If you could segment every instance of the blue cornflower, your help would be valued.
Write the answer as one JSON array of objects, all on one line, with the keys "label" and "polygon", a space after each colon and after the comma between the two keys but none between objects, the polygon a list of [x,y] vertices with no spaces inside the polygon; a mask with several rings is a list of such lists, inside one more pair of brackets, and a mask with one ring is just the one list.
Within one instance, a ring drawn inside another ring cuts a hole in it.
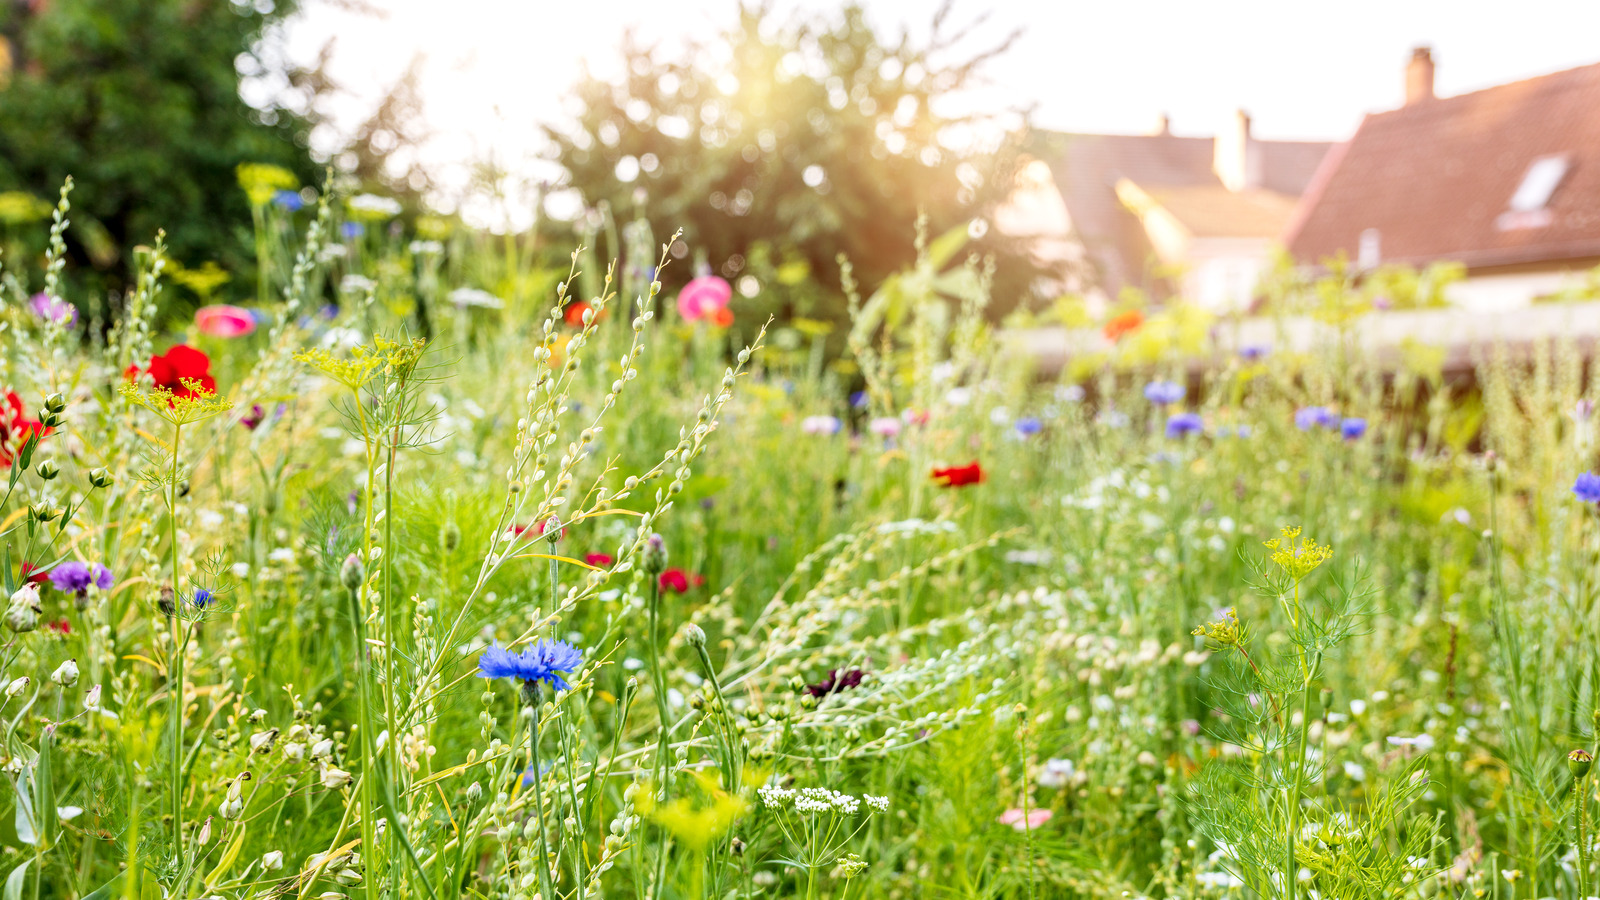
[{"label": "blue cornflower", "polygon": [[91,585],[103,590],[109,590],[114,584],[113,574],[103,565],[97,562],[91,565],[76,561],[68,561],[57,566],[49,573],[49,579],[58,591],[84,596]]},{"label": "blue cornflower", "polygon": [[1357,440],[1364,435],[1368,427],[1365,418],[1344,418],[1340,424],[1341,436],[1348,441]]},{"label": "blue cornflower", "polygon": [[213,605],[216,601],[216,596],[214,592],[205,588],[197,588],[193,593],[191,600],[192,605],[198,609],[206,609]]},{"label": "blue cornflower", "polygon": [[1304,432],[1317,427],[1330,428],[1338,427],[1339,419],[1328,407],[1318,406],[1309,406],[1297,410],[1294,417],[1295,426]]},{"label": "blue cornflower", "polygon": [[866,391],[859,390],[850,394],[849,401],[851,407],[857,409],[864,409],[868,407],[870,400],[869,396]]},{"label": "blue cornflower", "polygon": [[363,234],[365,229],[361,223],[357,222],[344,222],[341,229],[343,236],[349,238],[356,238]]},{"label": "blue cornflower", "polygon": [[1179,402],[1184,398],[1186,391],[1183,385],[1174,382],[1162,381],[1154,381],[1145,386],[1144,393],[1146,399],[1158,405],[1169,405]]},{"label": "blue cornflower", "polygon": [[1600,503],[1600,476],[1585,471],[1578,476],[1572,490],[1579,500],[1588,503]]},{"label": "blue cornflower", "polygon": [[515,678],[527,685],[546,683],[556,690],[571,690],[561,673],[575,673],[583,663],[581,651],[564,642],[541,639],[520,653],[513,653],[495,644],[486,649],[479,660],[480,678]]},{"label": "blue cornflower", "polygon": [[298,192],[290,190],[279,190],[272,198],[273,204],[286,211],[293,212],[301,210],[304,205],[304,201]]},{"label": "blue cornflower", "polygon": [[1204,426],[1202,417],[1198,413],[1186,412],[1174,414],[1168,418],[1165,434],[1170,440],[1201,432]]},{"label": "blue cornflower", "polygon": [[1017,435],[1024,438],[1040,433],[1043,428],[1043,423],[1038,417],[1026,416],[1018,419],[1014,424],[1014,429]]}]

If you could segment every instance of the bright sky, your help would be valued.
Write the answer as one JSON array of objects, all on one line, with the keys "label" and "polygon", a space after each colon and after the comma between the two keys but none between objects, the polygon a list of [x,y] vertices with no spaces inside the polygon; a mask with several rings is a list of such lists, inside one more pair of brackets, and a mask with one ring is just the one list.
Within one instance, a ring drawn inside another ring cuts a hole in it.
[{"label": "bright sky", "polygon": [[[1445,96],[1600,60],[1600,3],[1589,0],[1345,0],[1337,4],[1236,0],[956,0],[954,22],[966,23],[988,12],[972,43],[977,48],[1021,27],[1022,37],[988,69],[993,85],[974,103],[1034,107],[1036,125],[1063,130],[1134,133],[1148,131],[1163,111],[1178,134],[1210,135],[1235,107],[1249,110],[1259,137],[1339,140],[1351,134],[1364,112],[1396,107],[1402,99],[1402,71],[1413,45],[1430,44],[1438,64],[1437,91]],[[415,151],[454,193],[464,187],[472,164],[488,158],[534,179],[551,177],[549,166],[538,164],[540,123],[559,121],[582,60],[598,71],[614,70],[621,34],[631,24],[642,37],[664,39],[719,30],[737,14],[734,0],[369,0],[382,17],[353,14],[326,0],[305,0],[305,10],[289,29],[290,55],[307,62],[333,37],[332,75],[356,94],[335,116],[346,128],[355,125],[419,53],[425,122],[434,136]],[[863,0],[881,34],[926,33],[937,0]],[[832,10],[838,5],[827,0],[776,0],[779,10]]]}]

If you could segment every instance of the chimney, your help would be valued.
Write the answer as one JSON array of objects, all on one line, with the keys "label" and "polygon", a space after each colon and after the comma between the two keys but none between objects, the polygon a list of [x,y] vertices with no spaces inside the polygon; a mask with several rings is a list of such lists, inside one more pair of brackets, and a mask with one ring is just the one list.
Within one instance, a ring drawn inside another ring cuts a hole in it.
[{"label": "chimney", "polygon": [[1413,49],[1411,58],[1406,66],[1405,77],[1405,105],[1409,106],[1435,97],[1434,84],[1435,64],[1431,54],[1431,48],[1423,45]]},{"label": "chimney", "polygon": [[1213,168],[1216,175],[1229,190],[1236,191],[1259,187],[1262,182],[1262,165],[1260,148],[1251,136],[1251,119],[1245,111],[1238,109],[1214,140],[1214,157]]},{"label": "chimney", "polygon": [[1155,136],[1170,136],[1171,132],[1169,115],[1164,112],[1159,114],[1154,132]]}]

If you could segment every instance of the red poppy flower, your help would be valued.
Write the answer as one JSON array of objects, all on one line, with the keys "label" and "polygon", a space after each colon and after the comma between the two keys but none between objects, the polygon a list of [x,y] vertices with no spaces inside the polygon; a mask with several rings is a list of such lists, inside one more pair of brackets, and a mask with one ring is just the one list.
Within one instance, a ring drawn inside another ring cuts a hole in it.
[{"label": "red poppy flower", "polygon": [[670,590],[679,594],[686,593],[689,589],[689,576],[684,570],[677,568],[671,568],[662,572],[659,577],[659,585],[664,590]]},{"label": "red poppy flower", "polygon": [[589,565],[599,567],[609,567],[615,562],[614,558],[608,554],[602,553],[590,553],[585,556],[585,562]]},{"label": "red poppy flower", "polygon": [[38,585],[43,584],[48,578],[49,570],[41,567],[31,562],[25,561],[21,563],[19,576],[23,582]]},{"label": "red poppy flower", "polygon": [[979,463],[975,461],[963,466],[934,468],[931,473],[933,480],[942,486],[949,487],[960,487],[979,483],[984,480],[984,474]]},{"label": "red poppy flower", "polygon": [[65,618],[59,621],[47,623],[45,627],[50,631],[60,636],[65,637],[71,634],[71,628],[70,624]]},{"label": "red poppy flower", "polygon": [[[216,393],[216,381],[209,372],[210,360],[204,352],[184,344],[178,344],[170,348],[165,354],[152,356],[148,365],[143,371],[147,371],[156,386],[169,391],[176,397],[188,398],[197,396],[201,393]],[[137,377],[141,372],[140,366],[132,365],[125,372],[125,378],[132,379]],[[192,390],[187,382],[198,383],[200,391]]]},{"label": "red poppy flower", "polygon": [[1109,319],[1104,327],[1103,332],[1106,338],[1114,342],[1120,339],[1124,335],[1137,329],[1144,324],[1144,318],[1140,310],[1132,310],[1119,314]]},{"label": "red poppy flower", "polygon": [[13,456],[29,438],[32,434],[47,435],[53,430],[27,415],[22,399],[14,391],[5,393],[5,402],[0,407],[0,467],[11,467]]},{"label": "red poppy flower", "polygon": [[707,316],[708,320],[717,327],[722,328],[728,328],[734,323],[734,315],[730,308],[725,307],[721,307],[716,309]]}]

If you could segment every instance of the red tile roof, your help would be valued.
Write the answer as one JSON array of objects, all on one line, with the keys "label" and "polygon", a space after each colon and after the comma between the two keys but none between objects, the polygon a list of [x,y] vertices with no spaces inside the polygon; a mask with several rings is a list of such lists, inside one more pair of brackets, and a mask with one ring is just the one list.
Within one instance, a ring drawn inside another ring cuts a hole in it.
[{"label": "red tile roof", "polygon": [[[1302,262],[1316,263],[1341,251],[1355,260],[1363,231],[1377,229],[1380,260],[1418,265],[1441,259],[1457,260],[1473,268],[1600,257],[1600,63],[1449,98],[1429,99],[1392,111],[1368,115],[1349,142],[1329,155],[1303,198],[1285,237],[1291,254]],[[1510,202],[1534,161],[1547,156],[1564,156],[1568,169],[1541,212],[1508,215]]]},{"label": "red tile roof", "polygon": [[[1093,268],[1092,280],[1113,296],[1126,285],[1162,293],[1153,269],[1153,252],[1140,223],[1116,196],[1115,184],[1124,177],[1147,189],[1223,186],[1213,170],[1214,139],[1169,135],[1118,135],[1036,132],[1033,153],[1047,162],[1067,208],[1075,237],[1083,244]],[[1261,155],[1261,189],[1299,197],[1331,145],[1325,142],[1253,141]]]}]

